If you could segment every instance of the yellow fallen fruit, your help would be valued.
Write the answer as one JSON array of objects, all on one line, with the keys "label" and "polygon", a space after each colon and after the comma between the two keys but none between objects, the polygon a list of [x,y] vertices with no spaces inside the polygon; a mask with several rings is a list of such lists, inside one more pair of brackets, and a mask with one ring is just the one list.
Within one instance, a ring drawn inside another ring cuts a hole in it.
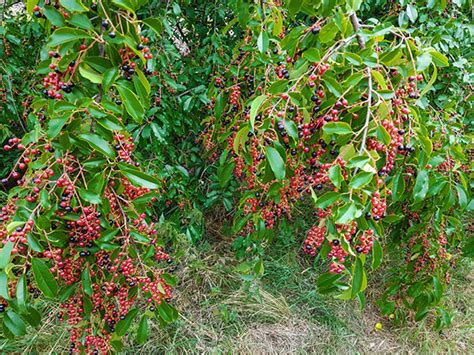
[{"label": "yellow fallen fruit", "polygon": [[376,331],[380,331],[382,329],[382,325],[380,322],[375,324],[375,329]]},{"label": "yellow fallen fruit", "polygon": [[389,315],[389,319],[392,320],[396,317],[395,316],[393,313]]}]

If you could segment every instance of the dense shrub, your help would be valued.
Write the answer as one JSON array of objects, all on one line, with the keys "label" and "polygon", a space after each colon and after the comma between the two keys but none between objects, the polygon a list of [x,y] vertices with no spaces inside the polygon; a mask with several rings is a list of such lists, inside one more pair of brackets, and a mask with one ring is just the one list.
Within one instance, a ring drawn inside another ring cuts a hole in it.
[{"label": "dense shrub", "polygon": [[178,311],[170,304],[176,281],[172,275],[182,253],[176,245],[176,233],[162,226],[168,220],[193,243],[203,238],[202,213],[222,205],[233,217],[236,256],[248,259],[237,271],[256,275],[264,273],[262,254],[271,252],[272,239],[287,236],[289,222],[307,227],[307,236],[301,236],[302,255],[323,262],[327,271],[319,277],[317,287],[320,293],[333,293],[340,299],[358,298],[363,306],[370,270],[389,260],[384,296],[379,300],[382,312],[397,321],[436,314],[439,328],[452,321],[440,301],[454,265],[462,255],[472,256],[472,241],[464,236],[462,215],[472,208],[467,151],[469,118],[472,112],[469,31],[464,6],[415,3],[324,1],[258,1],[231,0],[212,4],[206,1],[43,1],[26,3],[28,13],[2,22],[2,117],[2,186],[7,195],[0,216],[0,288],[3,335],[8,338],[21,336],[41,323],[37,297],[52,299],[62,310],[58,317],[66,322],[71,336],[71,352],[104,353],[123,349],[121,338],[134,327],[138,344],[147,340],[149,318],[165,325],[177,319]]},{"label": "dense shrub", "polygon": [[[358,298],[364,304],[363,292],[367,285],[366,269],[375,269],[380,265],[384,253],[395,262],[393,272],[387,276],[387,291],[381,302],[382,312],[400,321],[406,317],[406,308],[413,308],[415,320],[422,319],[435,306],[438,327],[450,323],[449,315],[439,306],[443,291],[450,278],[449,269],[460,255],[463,227],[459,214],[468,208],[470,192],[463,120],[472,105],[466,102],[460,110],[455,97],[446,102],[452,92],[467,94],[460,85],[437,84],[438,72],[449,66],[449,58],[431,46],[427,38],[417,39],[411,32],[394,23],[372,20],[360,26],[356,15],[346,15],[334,2],[315,5],[290,1],[288,6],[255,8],[242,24],[248,32],[235,52],[234,61],[214,76],[210,95],[213,99],[211,115],[205,120],[206,128],[203,141],[207,149],[215,149],[213,158],[222,148],[220,176],[223,182],[235,177],[241,184],[241,197],[234,220],[234,231],[241,236],[234,243],[241,255],[254,251],[256,255],[254,270],[263,270],[259,256],[272,238],[278,238],[278,226],[287,221],[313,221],[302,247],[305,254],[329,259],[329,272],[319,277],[318,288],[321,293],[337,292],[340,299]],[[410,4],[405,15],[414,23],[414,6]],[[358,4],[351,4],[347,10],[357,10]]]}]

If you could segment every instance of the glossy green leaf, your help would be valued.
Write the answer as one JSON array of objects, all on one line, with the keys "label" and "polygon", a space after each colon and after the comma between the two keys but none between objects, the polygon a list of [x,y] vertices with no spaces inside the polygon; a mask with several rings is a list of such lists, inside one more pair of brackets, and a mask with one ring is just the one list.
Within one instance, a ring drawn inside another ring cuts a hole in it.
[{"label": "glossy green leaf", "polygon": [[25,274],[21,275],[17,283],[16,290],[16,298],[17,304],[19,308],[22,313],[27,310],[26,309],[27,297],[28,295],[26,287],[26,283]]},{"label": "glossy green leaf", "polygon": [[152,176],[133,168],[128,166],[124,164],[119,164],[119,168],[123,175],[129,179],[134,185],[151,189],[159,188],[160,183],[157,179]]},{"label": "glossy green leaf", "polygon": [[33,272],[37,286],[42,291],[44,295],[50,298],[54,298],[57,294],[58,290],[58,285],[48,266],[44,262],[36,258],[32,258],[32,266]]},{"label": "glossy green leaf", "polygon": [[145,114],[144,109],[138,98],[136,94],[129,89],[123,86],[118,85],[117,88],[120,94],[123,103],[127,111],[134,120],[138,123],[142,122]]},{"label": "glossy green leaf", "polygon": [[148,319],[146,315],[143,315],[140,322],[138,327],[137,336],[136,340],[138,344],[144,344],[148,337],[148,330],[149,332],[148,325]]},{"label": "glossy green leaf", "polygon": [[8,284],[8,277],[5,271],[1,271],[0,274],[0,296],[5,299],[8,300],[10,299],[10,296]]},{"label": "glossy green leaf", "polygon": [[91,279],[88,266],[86,267],[82,273],[82,287],[84,291],[87,295],[92,296],[93,293]]},{"label": "glossy green leaf", "polygon": [[285,163],[279,152],[274,148],[267,145],[266,150],[266,157],[275,176],[278,180],[281,180],[285,178],[286,171],[285,168]]},{"label": "glossy green leaf", "polygon": [[338,135],[351,134],[352,132],[351,126],[348,123],[344,122],[329,122],[323,126],[323,131],[327,134],[334,134]]},{"label": "glossy green leaf", "polygon": [[3,270],[7,266],[10,261],[11,252],[13,248],[13,243],[10,241],[8,241],[2,248],[0,251],[0,269]]},{"label": "glossy green leaf", "polygon": [[17,313],[10,309],[4,314],[3,319],[3,323],[6,328],[14,335],[18,337],[22,336],[26,334],[26,325],[24,322]]},{"label": "glossy green leaf", "polygon": [[143,24],[144,23],[158,35],[161,35],[162,29],[162,23],[160,19],[158,18],[147,18],[142,20]]},{"label": "glossy green leaf", "polygon": [[374,175],[373,173],[367,172],[362,171],[362,172],[357,173],[352,179],[350,183],[350,187],[355,189],[359,189],[370,183],[371,180],[373,179]]},{"label": "glossy green leaf", "polygon": [[374,238],[373,242],[372,251],[372,270],[373,270],[377,269],[380,265],[382,261],[383,255],[383,250],[378,240]]},{"label": "glossy green leaf", "polygon": [[72,12],[83,12],[88,10],[82,3],[80,0],[59,0],[60,4],[69,11]]},{"label": "glossy green leaf", "polygon": [[138,313],[138,309],[131,309],[127,314],[125,318],[125,319],[119,321],[116,326],[115,331],[115,333],[119,336],[124,336],[129,328],[132,322],[135,318]]},{"label": "glossy green leaf", "polygon": [[80,138],[85,141],[94,149],[98,151],[102,154],[110,158],[114,158],[115,156],[115,152],[111,147],[107,141],[100,136],[96,134],[88,133],[84,133],[79,135]]},{"label": "glossy green leaf", "polygon": [[51,36],[48,43],[49,47],[54,47],[65,43],[81,39],[89,39],[92,37],[88,33],[82,30],[68,27],[63,27],[56,30]]},{"label": "glossy green leaf", "polygon": [[341,172],[341,168],[338,164],[331,167],[328,172],[328,176],[331,181],[337,189],[339,189],[344,179]]},{"label": "glossy green leaf", "polygon": [[421,170],[418,174],[413,191],[413,197],[415,202],[419,202],[423,200],[425,198],[429,188],[429,178],[428,174],[425,170]]}]

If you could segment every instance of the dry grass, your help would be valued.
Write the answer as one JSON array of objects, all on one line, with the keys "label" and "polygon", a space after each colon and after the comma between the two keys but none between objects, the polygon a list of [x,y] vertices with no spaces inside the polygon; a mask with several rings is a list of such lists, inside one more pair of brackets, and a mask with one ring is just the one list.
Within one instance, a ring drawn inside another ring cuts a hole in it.
[{"label": "dry grass", "polygon": [[[472,265],[465,265],[457,270],[446,299],[446,306],[454,316],[453,326],[440,333],[433,330],[428,321],[420,323],[410,323],[398,328],[381,316],[371,301],[381,290],[376,281],[370,285],[375,294],[369,294],[367,308],[361,311],[357,303],[339,301],[319,295],[314,288],[317,275],[304,269],[304,263],[290,249],[274,250],[276,256],[265,261],[265,275],[262,280],[244,281],[233,271],[236,263],[234,254],[218,243],[221,249],[217,251],[210,246],[202,246],[199,252],[189,251],[178,273],[181,282],[176,289],[174,304],[181,312],[180,319],[174,324],[162,330],[155,324],[150,324],[150,339],[142,346],[135,346],[132,339],[128,340],[127,353],[144,354],[222,354],[252,354],[387,353],[469,353],[474,349],[473,328],[474,293]],[[54,312],[50,312],[46,325],[35,333],[0,348],[3,352],[44,353],[63,353],[67,347],[67,335],[63,327],[54,318]],[[384,325],[382,331],[375,331],[374,326],[378,321]]]}]

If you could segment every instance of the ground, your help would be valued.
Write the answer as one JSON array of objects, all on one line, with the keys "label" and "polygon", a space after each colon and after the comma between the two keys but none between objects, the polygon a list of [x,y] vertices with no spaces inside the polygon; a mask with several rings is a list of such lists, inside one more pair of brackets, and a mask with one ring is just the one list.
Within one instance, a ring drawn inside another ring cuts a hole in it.
[{"label": "ground", "polygon": [[[371,283],[367,306],[364,310],[359,309],[358,303],[340,301],[317,293],[314,286],[317,275],[307,267],[308,263],[295,249],[280,245],[273,249],[273,254],[265,259],[265,273],[262,279],[250,282],[244,281],[233,271],[236,263],[234,255],[224,243],[203,243],[197,248],[191,249],[177,272],[180,282],[176,289],[174,304],[181,312],[180,320],[163,330],[153,323],[150,330],[150,339],[142,346],[133,345],[133,339],[129,340],[128,353],[150,354],[165,353],[230,353],[263,354],[346,353],[419,353],[467,353],[474,348],[474,328],[473,324],[474,294],[472,265],[467,263],[457,267],[445,301],[454,318],[452,327],[439,332],[434,330],[429,320],[418,323],[408,323],[398,327],[393,326],[387,318],[381,316],[373,301],[376,294],[382,292],[380,279],[384,271],[379,272]],[[47,320],[40,331],[33,332],[27,337],[8,344],[4,343],[0,350],[4,351],[61,353],[67,349],[68,343],[65,328],[55,319],[55,306],[47,305]],[[382,331],[374,330],[377,322],[382,323]]]}]

